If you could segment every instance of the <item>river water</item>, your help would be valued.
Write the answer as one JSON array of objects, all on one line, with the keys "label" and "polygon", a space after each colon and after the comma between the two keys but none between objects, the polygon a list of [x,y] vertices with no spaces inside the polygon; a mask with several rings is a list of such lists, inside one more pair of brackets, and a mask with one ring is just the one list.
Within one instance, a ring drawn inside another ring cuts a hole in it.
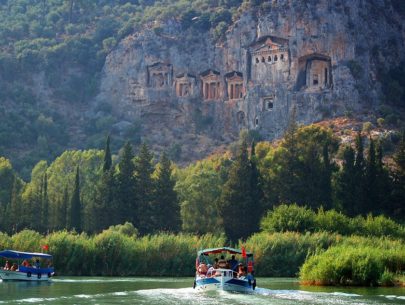
[{"label": "river water", "polygon": [[258,287],[254,293],[248,294],[221,292],[198,292],[192,289],[193,278],[147,278],[135,277],[131,278],[115,277],[57,277],[48,283],[0,282],[0,304],[84,304],[88,305],[95,304],[153,304],[160,305],[173,304],[177,305],[188,304],[198,305],[233,304],[253,304],[257,305],[264,304],[268,305],[317,304],[321,305],[330,304],[354,305],[381,304],[405,304],[405,288],[364,288],[316,287],[300,286],[296,279],[280,278],[258,278]]}]

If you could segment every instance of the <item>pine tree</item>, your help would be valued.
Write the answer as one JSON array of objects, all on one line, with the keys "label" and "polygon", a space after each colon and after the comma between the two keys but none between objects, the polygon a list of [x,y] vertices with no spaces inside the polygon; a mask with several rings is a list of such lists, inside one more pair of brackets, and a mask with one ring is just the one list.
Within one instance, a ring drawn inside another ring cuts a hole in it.
[{"label": "pine tree", "polygon": [[225,232],[229,239],[234,242],[241,238],[245,239],[258,229],[258,222],[257,215],[261,212],[260,203],[255,199],[256,191],[252,185],[252,181],[256,178],[252,178],[252,169],[251,162],[248,157],[247,146],[246,140],[241,143],[239,153],[230,169],[228,181],[225,183],[219,203],[219,209],[223,222]]},{"label": "pine tree", "polygon": [[180,230],[181,223],[180,220],[180,208],[176,193],[174,190],[175,182],[172,178],[171,163],[164,152],[157,167],[156,172],[155,190],[153,206],[152,207],[152,221],[154,225],[154,231],[167,231],[176,232]]},{"label": "pine tree", "polygon": [[110,136],[108,135],[107,137],[105,149],[104,155],[103,172],[105,172],[111,169],[112,163],[112,158],[110,148]]},{"label": "pine tree", "polygon": [[70,204],[70,210],[69,229],[74,230],[78,231],[76,232],[81,232],[82,228],[81,219],[81,215],[82,211],[80,195],[80,180],[79,167],[78,165],[76,169],[75,182],[71,199]]},{"label": "pine tree", "polygon": [[134,157],[131,144],[128,141],[124,146],[122,150],[121,158],[118,164],[118,172],[116,176],[116,201],[118,216],[119,223],[123,223],[127,221],[131,222],[136,227],[138,223],[138,204],[135,192],[135,184],[134,173],[135,169],[133,159]]},{"label": "pine tree", "polygon": [[153,171],[152,160],[152,156],[147,145],[143,144],[141,147],[139,155],[136,159],[135,166],[135,177],[136,193],[138,205],[138,224],[139,230],[141,234],[145,234],[149,233],[153,230],[153,226],[151,222],[152,211],[151,210],[151,205],[153,201],[153,196],[154,184],[152,178]]}]

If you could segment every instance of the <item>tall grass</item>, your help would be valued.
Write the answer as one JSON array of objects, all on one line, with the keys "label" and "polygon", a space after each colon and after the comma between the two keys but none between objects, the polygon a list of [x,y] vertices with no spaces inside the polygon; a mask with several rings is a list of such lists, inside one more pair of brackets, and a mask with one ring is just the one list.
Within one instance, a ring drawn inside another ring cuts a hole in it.
[{"label": "tall grass", "polygon": [[189,276],[195,273],[195,260],[197,251],[203,248],[225,246],[225,239],[224,235],[214,236],[209,234],[198,237],[193,235],[183,234],[176,235],[164,233],[139,238],[135,235],[128,235],[110,228],[95,236],[89,236],[85,233],[79,234],[73,232],[61,231],[44,236],[33,231],[25,230],[10,237],[0,232],[2,239],[2,249],[13,249],[23,251],[41,251],[41,245],[49,245],[49,252],[54,256],[53,264],[59,274],[70,275],[138,275]]},{"label": "tall grass", "polygon": [[[172,276],[192,276],[195,271],[195,259],[197,251],[204,248],[227,246],[225,236],[208,234],[200,236],[185,234],[176,235],[167,233],[138,237],[135,230],[112,227],[97,235],[91,236],[84,233],[78,234],[74,232],[60,231],[43,236],[33,231],[26,230],[12,236],[0,233],[0,248],[40,252],[42,245],[49,244],[49,251],[54,257],[53,263],[58,274],[67,275],[105,275]],[[262,232],[254,235],[244,242],[238,244],[255,254],[255,268],[257,276],[295,276],[300,272],[301,281],[311,284],[344,284],[363,285],[392,284],[405,269],[405,246],[402,240],[394,240],[384,237],[343,236],[335,233],[320,232],[303,234],[296,232],[272,233]],[[0,260],[0,264],[4,264],[4,260]]]},{"label": "tall grass", "polygon": [[300,278],[302,282],[306,284],[327,285],[360,285],[364,286],[393,285],[398,277],[405,272],[405,246],[403,242],[396,240],[391,240],[384,238],[371,238],[351,237],[331,247],[323,252],[317,253],[308,258],[300,270]]},{"label": "tall grass", "polygon": [[323,231],[345,235],[378,236],[387,236],[395,238],[405,239],[405,227],[402,225],[384,216],[372,216],[371,214],[366,217],[360,216],[351,218],[335,210],[331,210],[325,211],[321,208],[316,212],[306,207],[298,206],[294,204],[289,205],[283,204],[276,207],[272,210],[261,220],[261,229],[266,232],[286,232],[290,231],[303,233],[308,232],[321,232]]}]

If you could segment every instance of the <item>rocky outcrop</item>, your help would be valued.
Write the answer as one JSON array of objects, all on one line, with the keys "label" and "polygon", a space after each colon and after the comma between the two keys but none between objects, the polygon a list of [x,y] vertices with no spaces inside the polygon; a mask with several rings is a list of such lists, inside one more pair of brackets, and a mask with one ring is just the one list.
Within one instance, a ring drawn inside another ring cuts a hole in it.
[{"label": "rocky outcrop", "polygon": [[[220,146],[236,139],[241,129],[256,129],[266,140],[278,137],[285,131],[294,108],[298,123],[307,124],[331,117],[343,115],[346,111],[357,112],[369,109],[378,104],[380,94],[377,78],[376,56],[385,56],[384,62],[391,67],[404,59],[405,20],[397,15],[388,1],[336,0],[303,1],[299,0],[273,0],[263,5],[261,9],[245,11],[227,32],[224,41],[214,43],[209,32],[196,34],[189,31],[182,31],[180,24],[174,19],[160,26],[164,30],[158,32],[148,28],[123,40],[107,58],[103,72],[100,90],[94,104],[110,103],[114,114],[126,122],[140,122],[143,137],[157,150],[167,149],[169,145],[180,144],[184,150],[183,158],[200,158]],[[360,67],[361,73],[354,74],[351,69],[353,65]]]}]

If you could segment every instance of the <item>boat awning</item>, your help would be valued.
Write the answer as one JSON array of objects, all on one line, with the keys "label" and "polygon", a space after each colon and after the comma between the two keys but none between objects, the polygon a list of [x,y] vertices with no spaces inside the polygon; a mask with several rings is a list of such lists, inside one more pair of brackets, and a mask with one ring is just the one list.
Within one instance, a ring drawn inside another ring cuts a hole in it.
[{"label": "boat awning", "polygon": [[44,258],[51,259],[52,257],[52,255],[43,253],[34,253],[17,251],[9,250],[3,250],[5,251],[0,251],[0,257],[10,258],[21,259],[30,259],[36,257],[40,258]]},{"label": "boat awning", "polygon": [[[234,254],[242,254],[242,250],[228,247],[221,247],[219,248],[213,248],[205,249],[198,251],[198,256],[202,255],[217,254],[225,252],[227,253]],[[248,257],[253,256],[253,253],[247,252],[246,253],[246,254]]]}]

